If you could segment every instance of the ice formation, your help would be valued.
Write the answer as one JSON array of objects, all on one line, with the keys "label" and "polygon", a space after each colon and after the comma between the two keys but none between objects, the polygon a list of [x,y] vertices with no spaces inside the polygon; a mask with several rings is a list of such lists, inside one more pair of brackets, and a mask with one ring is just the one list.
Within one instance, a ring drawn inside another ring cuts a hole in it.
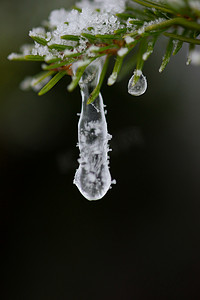
[{"label": "ice formation", "polygon": [[128,48],[122,48],[118,51],[118,55],[122,57],[128,53]]},{"label": "ice formation", "polygon": [[115,73],[112,73],[108,79],[107,83],[110,87],[112,85],[116,82],[117,76],[117,72],[113,72]]},{"label": "ice formation", "polygon": [[[128,85],[128,90],[129,94],[133,95],[134,96],[139,96],[145,93],[145,92],[147,88],[147,82],[146,78],[142,73],[140,70],[135,70],[133,75],[130,79]],[[140,76],[137,82],[135,84],[135,78],[136,76]]]},{"label": "ice formation", "polygon": [[133,38],[129,36],[125,37],[125,40],[127,44],[129,44],[133,42],[134,42],[134,38]]},{"label": "ice formation", "polygon": [[[101,94],[98,96],[92,104],[87,104],[87,101],[91,92],[97,85],[104,61],[104,58],[99,58],[89,65],[86,70],[81,79],[80,84],[82,99],[82,109],[78,125],[78,144],[80,152],[79,167],[76,172],[74,180],[74,183],[85,198],[89,200],[99,200],[106,194],[111,185],[111,177],[109,169],[108,152],[109,151],[108,142],[111,138],[107,130],[107,125],[105,117],[103,101]],[[75,72],[76,65],[73,70]]]}]

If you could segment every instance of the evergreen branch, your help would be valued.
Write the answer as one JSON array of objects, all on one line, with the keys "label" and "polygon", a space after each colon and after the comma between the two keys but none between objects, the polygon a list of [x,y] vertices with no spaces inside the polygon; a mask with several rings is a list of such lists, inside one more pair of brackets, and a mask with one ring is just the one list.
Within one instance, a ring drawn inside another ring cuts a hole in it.
[{"label": "evergreen branch", "polygon": [[[45,72],[41,73],[35,82],[40,83],[49,76],[56,74],[39,93],[41,95],[45,93],[49,90],[66,74],[72,76],[72,81],[68,87],[68,91],[72,91],[80,82],[81,78],[87,68],[96,58],[107,55],[100,78],[99,82],[89,97],[88,103],[92,103],[98,95],[104,79],[108,65],[109,57],[112,56],[116,57],[115,64],[112,73],[108,79],[107,85],[112,85],[116,82],[117,78],[121,78],[136,64],[136,70],[133,81],[135,85],[142,71],[144,63],[154,51],[155,44],[160,36],[164,36],[169,38],[164,57],[159,71],[163,71],[170,59],[171,55],[176,55],[184,43],[189,44],[189,54],[187,64],[190,63],[193,51],[195,46],[200,44],[200,40],[198,36],[200,33],[200,26],[199,22],[200,10],[197,2],[192,3],[185,0],[173,1],[168,1],[140,0],[129,0],[123,12],[122,10],[106,13],[106,5],[103,10],[99,8],[94,8],[95,3],[91,4],[91,8],[90,12],[94,11],[95,17],[93,21],[93,13],[89,16],[90,22],[83,18],[80,24],[76,25],[74,19],[72,28],[69,19],[64,23],[62,17],[60,22],[61,28],[59,37],[56,24],[60,21],[56,18],[55,23],[50,21],[45,29],[40,27],[32,30],[29,35],[35,43],[23,49],[21,54],[14,54],[9,55],[8,59],[18,61],[33,61],[44,62],[47,64],[42,64],[42,68]],[[71,15],[72,19],[76,16],[79,23],[85,12],[79,7],[73,7],[77,11]],[[72,71],[72,65],[76,62],[80,62],[80,66],[77,71],[75,76]],[[138,44],[139,45],[134,52],[134,47]],[[129,55],[132,50],[134,55]],[[70,29],[67,35],[68,25]],[[126,63],[122,66],[124,59]],[[116,1],[116,9],[118,4]],[[90,8],[90,1],[88,5]]]}]

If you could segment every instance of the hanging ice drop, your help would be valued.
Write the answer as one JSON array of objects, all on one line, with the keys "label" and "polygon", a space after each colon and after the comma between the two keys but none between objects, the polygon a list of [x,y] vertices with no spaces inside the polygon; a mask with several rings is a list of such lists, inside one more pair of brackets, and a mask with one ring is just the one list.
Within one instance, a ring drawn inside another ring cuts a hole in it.
[{"label": "hanging ice drop", "polygon": [[74,183],[85,198],[89,200],[97,200],[102,198],[107,192],[111,185],[111,176],[109,171],[107,154],[109,150],[108,147],[108,141],[111,137],[108,133],[103,104],[101,93],[92,104],[86,105],[90,94],[96,86],[98,82],[104,60],[104,57],[96,60],[86,68],[79,84],[81,89],[82,101],[82,109],[78,125],[78,144],[80,152],[79,167],[76,172],[74,180]]},{"label": "hanging ice drop", "polygon": [[[139,96],[145,93],[145,92],[147,88],[147,82],[146,78],[142,73],[140,70],[135,70],[133,75],[130,79],[128,85],[128,93],[134,96]],[[135,84],[135,78],[136,76],[140,76],[137,82]]]}]

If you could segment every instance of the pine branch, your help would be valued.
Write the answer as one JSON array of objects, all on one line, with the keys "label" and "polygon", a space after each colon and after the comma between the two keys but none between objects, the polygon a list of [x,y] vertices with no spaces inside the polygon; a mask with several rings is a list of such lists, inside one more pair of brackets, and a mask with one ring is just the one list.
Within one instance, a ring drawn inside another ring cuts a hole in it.
[{"label": "pine branch", "polygon": [[[99,83],[88,99],[88,103],[91,103],[98,95],[107,71],[108,63],[111,56],[116,57],[116,60],[113,71],[108,80],[108,85],[113,85],[117,80],[125,69],[129,70],[129,60],[125,59],[131,51],[133,54],[130,58],[130,64],[132,67],[131,57],[136,57],[135,50],[135,45],[140,44],[137,49],[136,68],[139,72],[134,72],[134,84],[137,84],[145,62],[154,51],[154,47],[160,36],[163,36],[169,39],[165,54],[159,71],[163,71],[170,59],[171,55],[176,55],[179,51],[184,43],[189,44],[190,54],[190,61],[194,52],[199,58],[193,62],[200,62],[200,53],[195,50],[195,46],[200,44],[199,33],[200,35],[200,26],[199,22],[200,14],[200,5],[198,1],[181,0],[177,1],[164,1],[144,0],[129,0],[124,7],[124,11],[115,9],[110,12],[106,12],[106,5],[100,4],[95,10],[91,3],[94,12],[87,16],[90,21],[88,26],[86,22],[87,18],[83,19],[84,11],[78,5],[74,7],[72,11],[66,11],[66,20],[59,20],[59,10],[54,20],[51,14],[51,16],[47,30],[40,27],[32,30],[29,34],[35,44],[23,47],[21,55],[13,53],[7,57],[11,60],[22,61],[35,61],[46,62],[42,66],[43,71],[49,71],[42,74],[48,78],[48,74],[55,74],[54,76],[39,93],[40,96],[49,90],[65,75],[73,76],[72,81],[67,90],[72,91],[77,86],[85,70],[93,61],[101,56],[106,56],[105,62]],[[72,65],[76,62],[81,62],[75,77],[72,71]],[[71,24],[70,14],[76,15],[77,27]],[[60,23],[63,28],[58,37],[57,27]],[[124,61],[128,68],[123,68]],[[102,14],[106,20],[102,20]]]}]

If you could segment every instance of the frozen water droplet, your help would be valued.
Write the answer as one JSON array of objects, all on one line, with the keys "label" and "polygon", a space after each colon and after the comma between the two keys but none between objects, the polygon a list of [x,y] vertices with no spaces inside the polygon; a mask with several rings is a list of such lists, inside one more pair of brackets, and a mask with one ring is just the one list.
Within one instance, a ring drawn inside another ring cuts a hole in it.
[{"label": "frozen water droplet", "polygon": [[108,191],[111,185],[111,176],[109,171],[108,150],[109,152],[108,143],[110,136],[107,131],[107,125],[104,112],[103,100],[101,94],[100,94],[92,104],[87,105],[87,101],[91,92],[95,88],[99,78],[104,60],[101,58],[89,65],[81,79],[80,83],[82,99],[82,109],[78,127],[78,143],[80,152],[79,167],[76,172],[74,180],[74,183],[85,198],[89,200],[97,200],[102,198]]},{"label": "frozen water droplet", "polygon": [[[128,93],[134,96],[139,96],[145,93],[145,92],[147,88],[147,82],[146,78],[142,73],[141,71],[136,70],[133,75],[130,79],[128,85]],[[135,76],[140,76],[137,82],[135,83],[134,84],[135,78]]]}]

